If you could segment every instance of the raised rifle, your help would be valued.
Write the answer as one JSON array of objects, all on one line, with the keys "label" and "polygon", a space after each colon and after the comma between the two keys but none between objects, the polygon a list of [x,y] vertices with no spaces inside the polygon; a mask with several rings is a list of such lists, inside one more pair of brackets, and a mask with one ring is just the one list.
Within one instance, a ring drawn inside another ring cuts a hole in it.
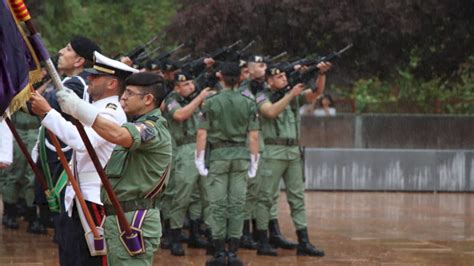
[{"label": "raised rifle", "polygon": [[264,63],[265,61],[268,65],[269,64],[273,63],[283,58],[288,54],[287,51],[285,51],[281,52],[281,53],[274,56],[265,56],[264,59]]},{"label": "raised rifle", "polygon": [[161,46],[157,46],[157,47],[150,51],[146,51],[138,56],[134,61],[141,62],[145,61],[149,59],[153,58],[157,51],[158,52],[161,48]]},{"label": "raised rifle", "polygon": [[[316,72],[320,69],[316,66],[321,62],[334,62],[338,58],[340,58],[342,54],[354,46],[351,42],[349,45],[338,51],[323,57],[315,59],[309,59],[306,61],[301,61],[297,64],[294,62],[289,64],[285,67],[285,71],[288,77],[288,86],[283,89],[277,91],[272,94],[270,98],[270,102],[275,102],[279,100],[294,86],[300,83],[305,84],[315,77]],[[294,70],[295,65],[307,66],[307,68],[300,70]]]},{"label": "raised rifle", "polygon": [[168,58],[174,53],[180,49],[184,46],[184,43],[181,43],[181,44],[171,50],[167,52],[161,53],[159,57],[158,56],[157,60],[160,61],[164,60]]},{"label": "raised rifle", "polygon": [[159,35],[156,35],[144,44],[136,47],[131,51],[127,54],[127,58],[128,57],[133,61],[135,61],[140,55],[146,51],[146,48],[156,41],[158,39]]},{"label": "raised rifle", "polygon": [[205,70],[206,66],[204,62],[205,57],[206,58],[211,58],[215,61],[225,61],[229,55],[230,55],[234,48],[242,42],[240,39],[232,44],[224,47],[220,48],[206,56],[203,56],[184,65],[183,68],[194,76],[197,76]]}]

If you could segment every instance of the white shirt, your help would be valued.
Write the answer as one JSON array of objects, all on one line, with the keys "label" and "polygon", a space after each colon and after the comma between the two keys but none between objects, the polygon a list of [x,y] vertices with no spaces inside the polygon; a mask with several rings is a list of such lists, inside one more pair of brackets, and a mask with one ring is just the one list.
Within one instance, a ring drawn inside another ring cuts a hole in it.
[{"label": "white shirt", "polygon": [[[72,123],[68,121],[57,111],[53,109],[42,119],[42,124],[51,131],[63,142],[74,150],[73,161],[75,165],[78,176],[78,181],[85,200],[99,204],[101,204],[100,195],[101,182],[96,170],[76,127]],[[126,122],[126,116],[120,104],[118,96],[111,96],[92,103],[92,106],[98,109],[100,116],[121,125]],[[100,136],[90,127],[85,127],[85,130],[102,166],[105,166],[108,161],[115,146],[115,144],[108,142]],[[70,184],[66,188],[65,206],[68,211],[72,205],[75,194]]]},{"label": "white shirt", "polygon": [[335,116],[336,114],[336,109],[331,107],[328,110],[328,114],[326,113],[324,109],[320,108],[318,108],[312,113],[316,116]]},{"label": "white shirt", "polygon": [[5,121],[1,120],[3,121],[0,121],[0,162],[3,163],[7,164],[11,164],[13,160],[13,138],[12,134]]}]

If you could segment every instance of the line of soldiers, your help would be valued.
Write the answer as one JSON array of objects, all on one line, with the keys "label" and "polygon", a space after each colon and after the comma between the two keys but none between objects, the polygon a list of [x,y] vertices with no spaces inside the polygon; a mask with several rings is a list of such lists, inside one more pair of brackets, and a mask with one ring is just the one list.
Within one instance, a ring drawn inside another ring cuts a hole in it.
[{"label": "line of soldiers", "polygon": [[[331,63],[323,62],[318,64],[319,71],[306,90],[305,84],[298,83],[289,88],[286,76],[287,66],[282,63],[268,66],[262,56],[252,56],[246,61],[241,60],[236,64],[222,63],[216,66],[211,57],[203,59],[202,63],[216,75],[218,82],[211,88],[200,89],[201,80],[208,71],[195,78],[188,69],[165,69],[164,76],[169,78],[174,75],[174,91],[168,95],[162,108],[169,122],[174,142],[174,168],[164,198],[174,198],[169,202],[165,200],[161,204],[171,206],[162,208],[166,235],[168,218],[170,222],[171,255],[184,256],[180,235],[185,214],[189,208],[191,226],[189,243],[190,247],[202,246],[196,235],[196,214],[191,210],[198,204],[196,194],[201,194],[202,218],[208,229],[206,235],[209,242],[208,254],[215,255],[207,264],[212,265],[238,265],[242,263],[236,256],[239,246],[257,250],[258,255],[277,256],[275,248],[297,249],[297,255],[323,256],[324,252],[311,245],[308,238],[304,200],[304,180],[302,171],[303,165],[298,141],[300,121],[298,111],[301,104],[314,101],[323,92],[325,84],[325,72],[331,68]],[[281,177],[284,181],[294,224],[297,230],[298,244],[292,243],[284,239],[280,232],[277,216],[279,188]],[[288,90],[276,99],[274,95],[283,90]],[[193,150],[195,167],[191,167]],[[249,233],[251,223],[254,234]],[[225,240],[229,245],[225,251]],[[207,65],[204,60],[212,62]]]},{"label": "line of soldiers", "polygon": [[[183,67],[177,62],[165,56],[161,62],[152,61],[140,72],[130,66],[103,56],[95,42],[83,37],[73,38],[59,53],[58,69],[65,77],[62,84],[68,88],[56,93],[47,82],[32,97],[30,108],[38,124],[26,122],[34,131],[41,124],[38,140],[35,131],[31,133],[36,143],[33,156],[60,198],[60,212],[53,215],[61,265],[115,265],[152,264],[154,251],[158,249],[162,233],[161,248],[169,248],[172,255],[181,256],[185,254],[182,244],[184,222],[189,221],[188,247],[205,248],[208,255],[213,255],[206,265],[242,265],[238,252],[239,247],[257,250],[258,255],[277,256],[275,248],[296,249],[297,255],[324,256],[324,251],[315,248],[309,241],[304,200],[304,181],[302,152],[299,146],[299,106],[313,101],[324,92],[325,74],[331,67],[330,62],[318,62],[311,80],[293,79],[288,81],[288,64],[282,63],[267,64],[265,57],[259,55],[230,57],[218,62],[221,54],[198,59]],[[132,256],[120,239],[123,232],[109,198],[100,188],[100,182],[84,144],[70,121],[72,116],[84,124],[102,165],[106,165],[107,175],[130,223],[138,223],[143,233],[144,253]],[[84,225],[84,218],[75,194],[64,177],[64,173],[46,130],[52,131],[62,142],[62,146],[71,164],[95,224],[103,228],[108,250],[107,256],[91,256],[90,247],[83,235],[91,229]],[[281,235],[277,217],[280,180],[284,181],[292,217],[299,243],[289,242]],[[5,212],[3,224],[9,228],[17,228],[15,209],[12,205],[17,200],[8,198],[5,184],[3,188]],[[41,214],[47,212],[48,200],[37,184],[35,200]],[[41,228],[34,232],[45,233],[46,218],[34,219]],[[306,66],[294,65],[291,70],[303,73],[307,70]],[[146,214],[139,224],[136,219],[140,210],[146,210]],[[29,187],[33,187],[33,174],[21,174],[28,179]],[[11,182],[22,188],[27,188],[18,177]],[[17,127],[27,118],[18,118]],[[28,206],[33,206],[33,199],[28,199]],[[29,115],[17,111],[16,116]],[[122,62],[133,63],[126,57]]]}]

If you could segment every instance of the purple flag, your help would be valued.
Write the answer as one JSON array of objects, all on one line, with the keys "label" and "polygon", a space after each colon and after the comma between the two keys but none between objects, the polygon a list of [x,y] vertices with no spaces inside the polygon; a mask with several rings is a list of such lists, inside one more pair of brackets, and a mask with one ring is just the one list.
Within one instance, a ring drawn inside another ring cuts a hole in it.
[{"label": "purple flag", "polygon": [[8,3],[4,0],[1,0],[0,7],[0,115],[4,113],[12,100],[17,94],[28,86],[29,80],[29,72],[31,68],[35,66],[32,57],[11,13]]}]

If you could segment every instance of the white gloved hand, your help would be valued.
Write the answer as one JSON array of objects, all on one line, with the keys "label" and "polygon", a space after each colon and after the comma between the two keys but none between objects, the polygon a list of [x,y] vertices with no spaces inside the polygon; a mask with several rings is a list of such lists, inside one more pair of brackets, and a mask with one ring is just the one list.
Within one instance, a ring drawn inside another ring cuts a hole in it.
[{"label": "white gloved hand", "polygon": [[205,151],[197,151],[196,149],[195,154],[195,164],[198,171],[201,176],[207,176],[208,174],[208,170],[205,166],[205,162],[204,158],[205,154]]},{"label": "white gloved hand", "polygon": [[255,177],[257,173],[260,156],[260,154],[254,155],[255,154],[251,154],[250,157],[250,163],[248,171],[248,176],[249,178],[253,178]]},{"label": "white gloved hand", "polygon": [[63,88],[56,93],[58,101],[62,111],[72,116],[80,121],[85,125],[91,127],[93,124],[99,112],[94,106],[83,100],[78,97],[76,93],[70,89],[66,88]]}]

